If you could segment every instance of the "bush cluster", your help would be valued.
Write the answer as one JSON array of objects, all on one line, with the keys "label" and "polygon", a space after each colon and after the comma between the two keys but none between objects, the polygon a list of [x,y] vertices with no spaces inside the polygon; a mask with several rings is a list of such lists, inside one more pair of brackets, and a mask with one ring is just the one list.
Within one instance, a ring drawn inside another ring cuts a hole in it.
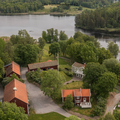
[{"label": "bush cluster", "polygon": [[35,82],[39,84],[41,84],[41,81],[40,70],[36,70],[36,71],[33,72],[33,71],[28,72],[26,75],[28,81]]},{"label": "bush cluster", "polygon": [[99,97],[98,100],[97,105],[96,105],[94,110],[94,114],[98,116],[103,115],[103,114],[105,111],[106,104],[107,102],[105,98]]}]

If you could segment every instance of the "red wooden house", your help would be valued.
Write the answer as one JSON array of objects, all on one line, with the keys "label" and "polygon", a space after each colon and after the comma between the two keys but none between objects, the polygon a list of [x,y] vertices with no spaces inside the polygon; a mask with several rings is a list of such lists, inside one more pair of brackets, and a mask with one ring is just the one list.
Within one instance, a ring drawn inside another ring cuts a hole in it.
[{"label": "red wooden house", "polygon": [[26,114],[29,114],[28,104],[28,100],[26,86],[25,84],[15,79],[13,80],[5,86],[4,93],[4,102],[7,102],[5,101],[12,103],[17,103],[15,104],[19,107],[23,107],[25,111]]},{"label": "red wooden house", "polygon": [[20,74],[21,76],[20,71],[20,66],[16,63],[13,61],[9,64],[4,66],[5,71],[6,73],[6,77],[11,77],[14,72],[20,79]]},{"label": "red wooden house", "polygon": [[58,67],[58,63],[57,60],[52,61],[50,60],[46,61],[48,62],[42,62],[38,63],[28,64],[28,73],[30,71],[34,71],[38,69],[39,68],[42,70],[55,69],[59,68]]},{"label": "red wooden house", "polygon": [[68,97],[66,96],[71,94],[73,98],[73,103],[74,101],[75,105],[80,106],[83,108],[91,108],[91,104],[90,100],[91,94],[90,89],[83,89],[79,88],[81,89],[76,89],[62,90],[62,102],[64,102],[66,97]]}]

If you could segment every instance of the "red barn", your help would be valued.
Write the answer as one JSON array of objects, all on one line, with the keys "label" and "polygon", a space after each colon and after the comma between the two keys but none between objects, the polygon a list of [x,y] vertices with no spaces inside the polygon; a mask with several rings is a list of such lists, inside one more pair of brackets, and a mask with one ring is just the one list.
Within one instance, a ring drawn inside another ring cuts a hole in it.
[{"label": "red barn", "polygon": [[91,94],[90,89],[83,89],[79,88],[81,89],[76,89],[62,90],[62,102],[64,102],[66,97],[68,97],[66,96],[71,94],[73,98],[73,103],[74,101],[75,105],[80,106],[83,108],[91,108],[91,104],[90,99]]},{"label": "red barn", "polygon": [[23,107],[25,111],[26,114],[29,114],[28,104],[28,100],[26,86],[25,84],[15,79],[13,80],[5,86],[4,93],[4,102],[7,102],[5,101],[12,103],[17,103],[15,104],[19,107]]},{"label": "red barn", "polygon": [[55,69],[59,68],[58,67],[58,63],[57,60],[52,61],[50,60],[46,61],[48,62],[42,62],[38,63],[28,64],[28,73],[30,71],[34,71],[38,69],[39,68],[42,70]]},{"label": "red barn", "polygon": [[9,64],[4,66],[5,71],[6,73],[6,77],[11,77],[14,72],[20,79],[20,66],[16,63],[13,61]]}]

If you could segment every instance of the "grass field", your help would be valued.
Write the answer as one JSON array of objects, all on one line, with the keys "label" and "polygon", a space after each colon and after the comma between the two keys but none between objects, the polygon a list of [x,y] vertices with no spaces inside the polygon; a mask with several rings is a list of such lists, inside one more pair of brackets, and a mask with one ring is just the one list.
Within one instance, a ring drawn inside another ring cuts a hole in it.
[{"label": "grass field", "polygon": [[71,109],[74,113],[75,112],[88,116],[90,116],[91,115],[94,109],[94,106],[91,107],[93,108],[85,108],[85,109],[75,106],[77,107],[75,107]]},{"label": "grass field", "polygon": [[72,77],[66,75],[63,71],[59,71],[60,74],[64,76],[66,81],[68,81],[72,79]]},{"label": "grass field", "polygon": [[49,51],[49,48],[50,44],[45,44],[44,49],[45,50]]},{"label": "grass field", "polygon": [[[65,11],[61,13],[57,12],[53,13],[57,15],[58,13],[58,15],[61,14],[76,15],[82,13],[82,11],[87,10],[85,9],[90,10],[94,10],[96,9],[92,9],[84,7],[83,6],[83,10],[78,10],[78,7],[80,6],[70,6],[70,9],[68,10],[63,10]],[[39,11],[35,12],[39,14],[39,12],[44,13],[49,13],[53,14],[49,11],[53,8],[55,8],[60,5],[56,4],[53,4],[55,5],[44,5],[44,9],[42,10],[37,10]],[[35,13],[34,11],[33,13]]]},{"label": "grass field", "polygon": [[77,89],[82,88],[83,82],[81,81],[75,81],[77,82],[73,82],[66,85],[64,85],[63,89]]},{"label": "grass field", "polygon": [[65,118],[65,117],[55,112],[49,112],[51,113],[41,114],[33,114],[28,117],[28,120],[64,120]]}]

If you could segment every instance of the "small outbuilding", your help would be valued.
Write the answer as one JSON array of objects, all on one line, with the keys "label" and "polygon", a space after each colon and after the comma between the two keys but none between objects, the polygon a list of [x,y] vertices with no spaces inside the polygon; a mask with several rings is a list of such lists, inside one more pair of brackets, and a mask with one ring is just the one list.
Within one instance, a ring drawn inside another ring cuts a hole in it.
[{"label": "small outbuilding", "polygon": [[39,68],[42,70],[57,69],[58,67],[58,61],[56,60],[53,61],[49,60],[47,62],[43,62],[37,63],[28,64],[28,73],[30,71],[34,71],[38,69]]},{"label": "small outbuilding", "polygon": [[19,65],[13,61],[11,63],[4,66],[5,71],[6,75],[6,77],[11,77],[13,73],[15,73],[17,77],[18,75],[19,79],[21,74],[20,71],[20,65]]},{"label": "small outbuilding", "polygon": [[26,114],[29,114],[28,101],[27,91],[26,86],[25,84],[15,79],[13,80],[5,86],[4,93],[4,101],[3,99],[4,102],[17,103],[15,104],[19,107],[23,107],[24,109]]}]

